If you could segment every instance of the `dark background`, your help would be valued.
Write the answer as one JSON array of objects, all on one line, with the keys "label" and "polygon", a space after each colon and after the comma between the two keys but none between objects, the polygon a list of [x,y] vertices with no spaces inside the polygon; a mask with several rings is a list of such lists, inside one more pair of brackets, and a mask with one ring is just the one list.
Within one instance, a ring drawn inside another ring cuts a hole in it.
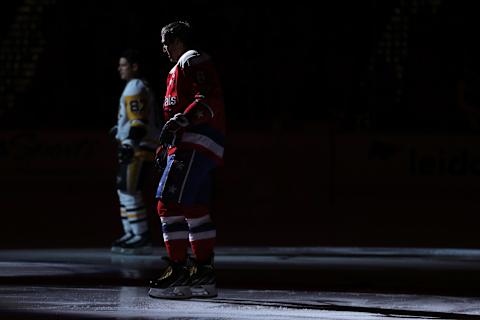
[{"label": "dark background", "polygon": [[[115,189],[115,150],[106,133],[115,122],[118,100],[124,86],[117,73],[118,56],[127,46],[141,48],[146,58],[145,74],[161,101],[170,62],[161,54],[160,27],[179,18],[189,20],[196,30],[200,46],[214,57],[224,87],[228,129],[224,168],[217,177],[222,186],[217,189],[213,214],[217,224],[219,245],[338,245],[478,247],[480,151],[479,147],[480,71],[478,36],[480,29],[474,1],[421,0],[300,2],[284,3],[199,1],[94,1],[26,0],[1,4],[0,23],[0,211],[3,218],[0,247],[45,246],[106,246],[121,233]],[[157,216],[151,214],[152,233],[158,245],[162,241]]]}]

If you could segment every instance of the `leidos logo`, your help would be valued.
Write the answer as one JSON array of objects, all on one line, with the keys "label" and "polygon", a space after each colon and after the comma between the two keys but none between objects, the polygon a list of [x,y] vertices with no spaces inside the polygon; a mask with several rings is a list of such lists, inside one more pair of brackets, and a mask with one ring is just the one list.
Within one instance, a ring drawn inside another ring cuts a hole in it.
[{"label": "leidos logo", "polygon": [[418,152],[417,148],[413,147],[409,149],[409,170],[411,175],[420,176],[442,176],[446,175],[459,176],[480,175],[480,153],[475,153],[466,148],[462,148],[455,151],[440,149],[438,151],[428,152]]}]

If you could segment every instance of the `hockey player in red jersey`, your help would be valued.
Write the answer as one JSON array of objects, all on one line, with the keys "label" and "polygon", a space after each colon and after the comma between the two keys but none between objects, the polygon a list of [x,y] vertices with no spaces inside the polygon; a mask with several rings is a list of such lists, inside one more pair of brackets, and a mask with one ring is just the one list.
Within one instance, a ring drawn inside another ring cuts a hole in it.
[{"label": "hockey player in red jersey", "polygon": [[[210,200],[212,188],[212,174],[214,169],[223,163],[225,124],[223,96],[218,76],[211,59],[206,53],[192,49],[191,28],[188,22],[176,21],[162,28],[162,37],[163,51],[174,65],[167,77],[167,87],[163,107],[166,122],[162,131],[161,139],[162,146],[157,149],[156,161],[163,171],[157,191],[158,208],[169,264],[163,275],[159,279],[151,281],[149,295],[158,298],[212,297],[217,295],[215,272],[213,262],[216,231],[210,215]],[[187,251],[190,246],[193,256],[188,258]]]}]

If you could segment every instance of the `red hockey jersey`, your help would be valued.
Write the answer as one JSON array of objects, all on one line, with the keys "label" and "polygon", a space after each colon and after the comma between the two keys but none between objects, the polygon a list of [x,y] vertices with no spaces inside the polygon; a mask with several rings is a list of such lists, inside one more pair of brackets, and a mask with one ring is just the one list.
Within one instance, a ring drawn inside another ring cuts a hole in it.
[{"label": "red hockey jersey", "polygon": [[177,148],[193,148],[203,152],[219,162],[223,160],[225,133],[225,117],[223,95],[219,79],[211,59],[207,54],[193,50],[189,50],[182,55],[177,63],[171,70],[167,78],[167,87],[163,107],[166,122],[177,113],[184,113],[191,124],[181,132],[177,138]]}]

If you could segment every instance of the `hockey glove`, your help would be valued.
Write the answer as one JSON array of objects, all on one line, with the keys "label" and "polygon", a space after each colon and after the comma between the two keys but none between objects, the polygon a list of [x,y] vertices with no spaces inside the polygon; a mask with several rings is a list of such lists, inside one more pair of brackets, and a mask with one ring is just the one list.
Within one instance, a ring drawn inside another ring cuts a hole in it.
[{"label": "hockey glove", "polygon": [[180,129],[183,128],[187,127],[190,123],[186,116],[185,115],[181,113],[177,113],[170,119],[165,123],[164,128],[167,131],[175,133],[176,132]]},{"label": "hockey glove", "polygon": [[128,164],[132,162],[135,152],[133,147],[131,145],[127,144],[123,144],[118,147],[118,160],[120,164]]}]

